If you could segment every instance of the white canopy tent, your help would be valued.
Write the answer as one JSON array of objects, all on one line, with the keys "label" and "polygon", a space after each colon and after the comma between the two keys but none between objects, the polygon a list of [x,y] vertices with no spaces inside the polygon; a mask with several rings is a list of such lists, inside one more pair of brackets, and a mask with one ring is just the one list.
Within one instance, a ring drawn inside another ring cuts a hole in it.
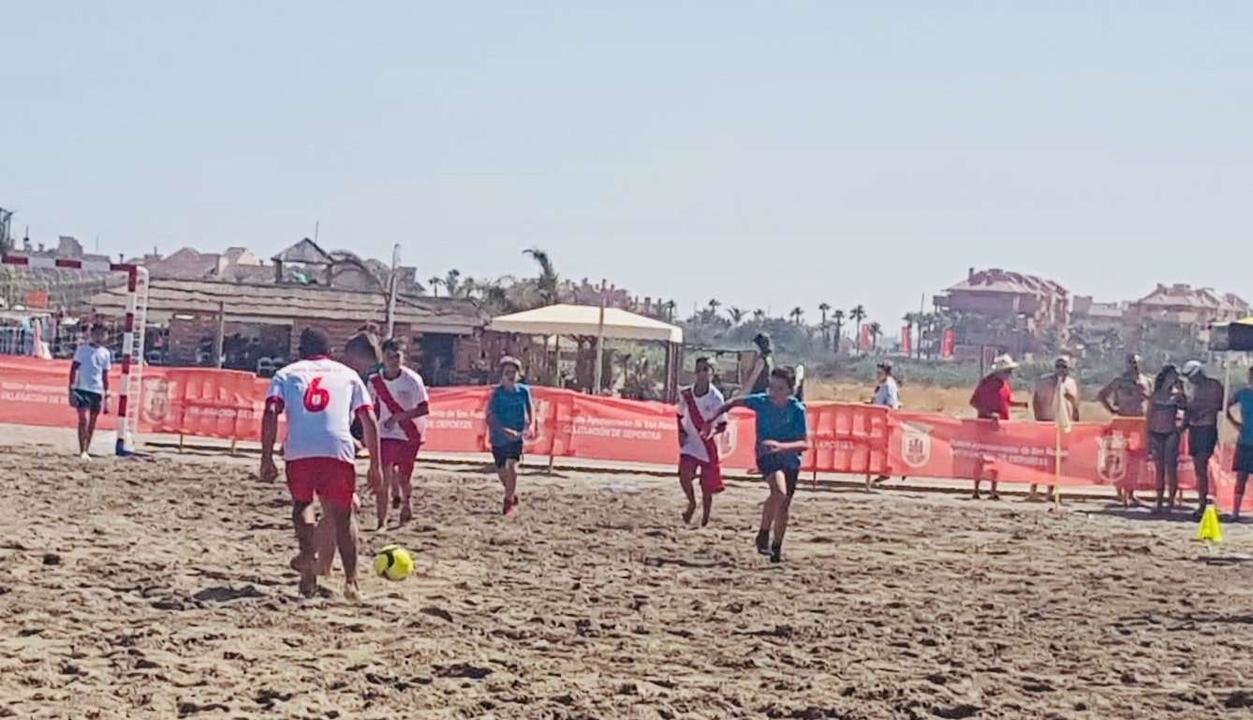
[{"label": "white canopy tent", "polygon": [[666,347],[666,392],[668,397],[677,392],[677,375],[678,351],[683,341],[683,332],[681,328],[658,320],[616,308],[565,304],[558,304],[494,318],[486,328],[491,331],[524,335],[593,337],[598,339],[598,348],[601,339],[665,343]]}]

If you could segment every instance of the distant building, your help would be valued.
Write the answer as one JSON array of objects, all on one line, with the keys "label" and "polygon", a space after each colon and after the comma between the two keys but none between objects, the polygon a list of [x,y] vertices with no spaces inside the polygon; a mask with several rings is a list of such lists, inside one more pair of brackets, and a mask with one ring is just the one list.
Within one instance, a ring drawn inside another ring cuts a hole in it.
[{"label": "distant building", "polygon": [[1210,288],[1194,288],[1187,284],[1177,283],[1169,285],[1160,284],[1149,294],[1130,304],[1126,321],[1140,341],[1173,342],[1187,339],[1208,342],[1210,325],[1239,319],[1248,315],[1250,311],[1249,303],[1233,293],[1220,293]]},{"label": "distant building", "polygon": [[996,268],[978,271],[971,268],[965,280],[950,287],[944,293],[934,296],[934,306],[951,318],[956,337],[955,353],[959,357],[977,357],[982,350],[990,348],[1020,356],[1054,350],[1066,344],[1069,338],[1070,312],[1068,291],[1056,282],[1036,276]]}]

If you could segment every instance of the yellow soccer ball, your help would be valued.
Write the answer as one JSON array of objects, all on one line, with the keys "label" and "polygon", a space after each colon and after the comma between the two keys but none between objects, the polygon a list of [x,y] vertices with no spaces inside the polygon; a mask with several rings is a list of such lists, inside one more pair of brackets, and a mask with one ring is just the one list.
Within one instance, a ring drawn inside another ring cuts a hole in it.
[{"label": "yellow soccer ball", "polygon": [[414,562],[412,556],[401,546],[393,544],[383,547],[374,558],[373,566],[377,575],[392,581],[401,581],[408,577],[414,569]]}]

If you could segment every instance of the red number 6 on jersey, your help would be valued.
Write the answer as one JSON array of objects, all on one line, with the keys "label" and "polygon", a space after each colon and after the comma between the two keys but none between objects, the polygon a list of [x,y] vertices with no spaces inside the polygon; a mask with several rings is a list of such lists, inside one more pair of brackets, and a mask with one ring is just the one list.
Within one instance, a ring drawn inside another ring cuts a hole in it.
[{"label": "red number 6 on jersey", "polygon": [[330,393],[325,389],[321,387],[322,377],[314,377],[310,383],[304,395],[303,401],[305,409],[309,412],[315,413],[324,411],[328,407],[330,400]]}]

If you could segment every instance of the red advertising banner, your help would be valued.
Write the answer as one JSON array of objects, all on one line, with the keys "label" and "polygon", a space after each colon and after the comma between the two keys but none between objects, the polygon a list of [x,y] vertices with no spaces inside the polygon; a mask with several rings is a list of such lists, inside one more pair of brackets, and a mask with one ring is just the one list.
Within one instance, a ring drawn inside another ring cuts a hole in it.
[{"label": "red advertising banner", "polygon": [[954,329],[950,328],[943,331],[941,338],[940,357],[943,359],[950,359],[955,355],[956,337],[956,333]]},{"label": "red advertising banner", "polygon": [[908,325],[902,326],[901,335],[901,342],[900,346],[901,354],[906,357],[911,357],[913,352],[912,343],[912,326]]},{"label": "red advertising banner", "polygon": [[[914,478],[971,479],[976,477],[1008,483],[1074,486],[1106,485],[1142,490],[1154,488],[1154,470],[1146,449],[1143,420],[1122,418],[1104,424],[1078,423],[1061,436],[1061,473],[1055,472],[1057,429],[1052,423],[964,420],[931,413],[891,412],[882,407],[835,403],[813,403],[808,406],[811,448],[803,460],[807,472],[904,475]],[[526,452],[534,455],[667,465],[677,463],[678,442],[675,406],[591,396],[537,386],[534,391],[537,433],[527,441]],[[267,381],[247,373],[200,368],[144,367],[139,433],[163,433],[243,440],[257,440]],[[0,423],[73,427],[76,415],[67,405],[68,362],[0,355]],[[433,388],[425,449],[445,453],[480,453],[488,451],[485,411],[491,388],[487,387]],[[755,468],[755,421],[751,411],[733,411],[726,432],[717,437],[725,468],[744,470]],[[1210,465],[1219,503],[1231,506],[1233,483],[1230,448]],[[1193,465],[1185,449],[1178,468],[1181,488],[1195,488]],[[114,416],[101,416],[102,428],[114,429]],[[1253,494],[1244,503],[1253,510]]]}]

